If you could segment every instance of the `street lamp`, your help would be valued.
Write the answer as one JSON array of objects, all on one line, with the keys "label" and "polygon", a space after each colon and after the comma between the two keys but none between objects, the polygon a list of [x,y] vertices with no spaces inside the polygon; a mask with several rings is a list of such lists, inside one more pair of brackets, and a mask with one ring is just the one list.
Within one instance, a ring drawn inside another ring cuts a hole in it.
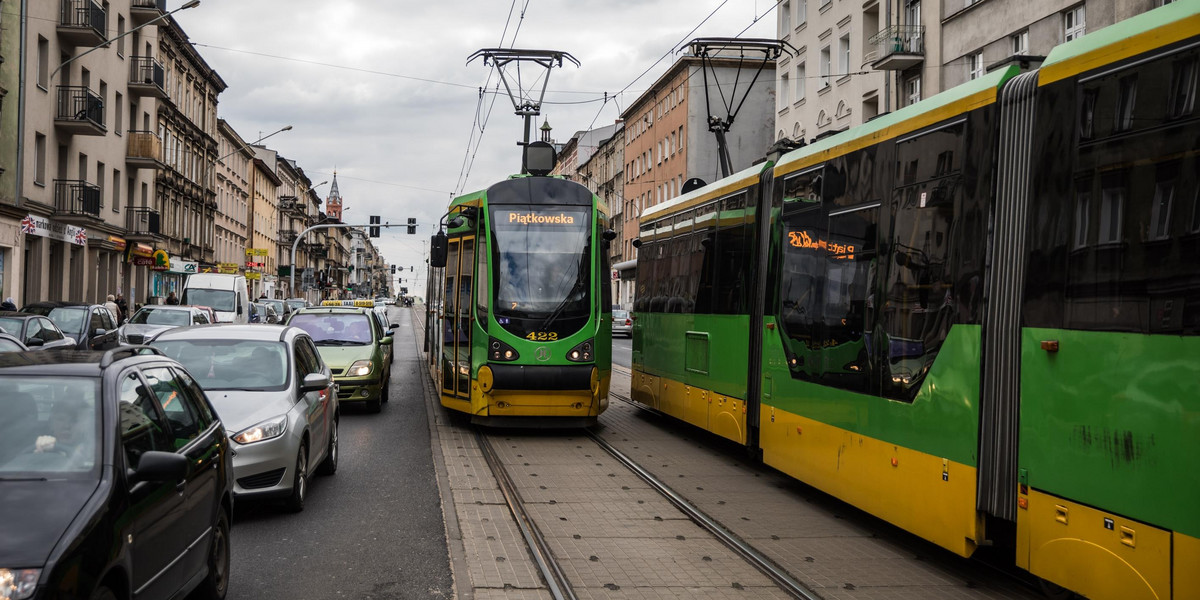
[{"label": "street lamp", "polygon": [[262,141],[279,133],[292,130],[293,126],[291,125],[286,125],[278,130],[261,137],[254,141],[242,145],[225,155],[218,158],[215,162],[220,162],[250,146],[257,144]]},{"label": "street lamp", "polygon": [[91,48],[80,54],[73,56],[62,63],[51,72],[49,79],[52,80],[61,69],[77,59],[82,57],[96,50],[110,46],[113,42],[140,30],[145,27],[167,18],[177,12],[195,7],[200,5],[200,0],[191,0],[180,7],[133,28],[114,38],[107,40],[102,44]]}]

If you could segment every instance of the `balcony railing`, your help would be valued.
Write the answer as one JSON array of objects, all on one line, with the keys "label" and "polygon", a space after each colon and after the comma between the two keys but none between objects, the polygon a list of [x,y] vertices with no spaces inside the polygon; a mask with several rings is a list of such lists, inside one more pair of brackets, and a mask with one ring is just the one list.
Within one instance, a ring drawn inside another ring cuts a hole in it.
[{"label": "balcony railing", "polygon": [[874,48],[875,59],[872,63],[873,68],[879,70],[904,70],[921,63],[924,58],[924,26],[914,25],[894,25],[886,28],[870,38],[869,42]]},{"label": "balcony railing", "polygon": [[143,24],[161,16],[167,12],[166,0],[133,0],[131,6],[130,13],[135,26]]},{"label": "balcony railing", "polygon": [[289,245],[295,242],[298,234],[296,231],[289,229],[282,229],[277,231],[278,235],[277,238],[279,243]]},{"label": "balcony railing", "polygon": [[135,240],[154,240],[161,234],[161,220],[159,211],[145,207],[131,207],[126,207],[126,237]]},{"label": "balcony railing", "polygon": [[128,134],[127,143],[127,165],[133,168],[156,168],[161,164],[162,156],[162,142],[157,133],[149,131],[130,130]]},{"label": "balcony railing", "polygon": [[61,40],[67,44],[81,46],[85,45],[92,46],[100,45],[106,41],[107,15],[103,7],[99,4],[91,0],[62,0],[60,6],[60,17],[58,31]]},{"label": "balcony railing", "polygon": [[102,135],[106,134],[105,121],[105,109],[103,99],[84,86],[58,86],[57,90],[56,125],[67,132],[85,135]]},{"label": "balcony railing", "polygon": [[101,211],[103,206],[100,186],[81,180],[68,180],[54,179],[55,213],[56,217],[66,221],[76,222],[84,220],[100,219]]},{"label": "balcony railing", "polygon": [[131,58],[129,88],[131,94],[161,98],[167,98],[167,93],[165,87],[165,70],[161,63],[149,56],[136,56]]}]

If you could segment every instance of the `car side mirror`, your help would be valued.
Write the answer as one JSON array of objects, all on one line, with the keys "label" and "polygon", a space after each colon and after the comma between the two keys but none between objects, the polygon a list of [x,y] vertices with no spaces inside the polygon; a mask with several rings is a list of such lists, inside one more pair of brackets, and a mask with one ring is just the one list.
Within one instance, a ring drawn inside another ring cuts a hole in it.
[{"label": "car side mirror", "polygon": [[395,323],[391,323],[388,328],[389,330],[398,328],[399,326],[399,324]]},{"label": "car side mirror", "polygon": [[98,328],[93,331],[92,336],[95,337],[99,337],[104,336],[107,332],[108,331],[103,328]]},{"label": "car side mirror", "polygon": [[311,392],[324,390],[329,387],[330,381],[328,376],[320,373],[308,373],[303,379],[301,391],[306,392]]},{"label": "car side mirror", "polygon": [[187,457],[170,452],[156,451],[147,451],[141,455],[136,469],[130,471],[129,478],[130,485],[141,482],[162,482],[183,480],[188,474],[189,463]]},{"label": "car side mirror", "polygon": [[30,338],[24,341],[25,346],[30,348],[43,346],[45,343],[45,341],[39,338]]},{"label": "car side mirror", "polygon": [[382,345],[393,345],[393,339],[391,336],[391,332],[389,332],[378,342]]}]

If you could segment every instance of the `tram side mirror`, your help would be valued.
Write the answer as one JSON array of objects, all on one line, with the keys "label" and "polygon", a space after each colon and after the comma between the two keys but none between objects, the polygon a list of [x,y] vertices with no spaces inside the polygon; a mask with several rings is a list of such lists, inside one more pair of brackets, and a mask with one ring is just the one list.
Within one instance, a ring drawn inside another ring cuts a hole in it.
[{"label": "tram side mirror", "polygon": [[447,223],[448,228],[452,229],[456,229],[462,227],[465,222],[464,218],[460,216],[457,216],[450,219]]},{"label": "tram side mirror", "polygon": [[431,244],[430,265],[434,268],[444,268],[447,262],[448,246],[448,241],[447,237],[443,231],[439,231],[438,233],[431,237]]},{"label": "tram side mirror", "polygon": [[615,231],[611,229],[608,229],[603,232],[603,238],[606,242],[610,242],[615,239],[617,235]]},{"label": "tram side mirror", "polygon": [[635,239],[630,243],[636,248],[640,248],[642,244],[640,239]]}]

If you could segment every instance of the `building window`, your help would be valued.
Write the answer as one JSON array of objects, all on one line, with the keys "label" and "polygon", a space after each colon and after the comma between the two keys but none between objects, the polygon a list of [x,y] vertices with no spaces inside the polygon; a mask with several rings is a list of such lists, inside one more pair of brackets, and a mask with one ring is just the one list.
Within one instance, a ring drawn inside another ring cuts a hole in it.
[{"label": "building window", "polygon": [[1103,190],[1101,201],[1100,226],[1098,243],[1104,244],[1109,243],[1119,243],[1121,239],[1121,228],[1123,204],[1123,190],[1119,188],[1111,188]]},{"label": "building window", "polygon": [[797,0],[796,20],[795,20],[797,28],[798,27],[806,23],[806,10],[807,0]]},{"label": "building window", "polygon": [[1014,55],[1025,55],[1029,53],[1028,42],[1028,30],[1025,30],[1011,36],[1010,37],[1012,53]]},{"label": "building window", "polygon": [[1174,118],[1190,114],[1193,109],[1196,85],[1196,59],[1192,57],[1174,62],[1172,66],[1171,95],[1169,99],[1170,104],[1169,115]]},{"label": "building window", "polygon": [[905,92],[908,106],[914,104],[921,100],[921,77],[918,75],[907,80],[905,84]]},{"label": "building window", "polygon": [[968,79],[973,80],[982,77],[984,74],[983,59],[983,53],[981,51],[968,56]]},{"label": "building window", "polygon": [[114,106],[117,107],[113,110],[114,120],[114,133],[119,136],[122,135],[123,126],[123,96],[120,92],[116,92],[115,95]]},{"label": "building window", "polygon": [[1064,41],[1071,41],[1081,36],[1086,32],[1085,15],[1084,5],[1069,10],[1064,13]]},{"label": "building window", "polygon": [[37,85],[43,89],[48,89],[49,60],[49,43],[47,39],[38,35],[37,50],[38,69],[37,72]]},{"label": "building window", "polygon": [[113,169],[112,180],[112,186],[113,190],[112,199],[112,212],[116,213],[120,213],[121,193],[121,172],[117,169]]},{"label": "building window", "polygon": [[125,33],[125,19],[123,15],[118,15],[118,23],[117,32],[118,36],[117,41],[117,55],[120,57],[124,57],[125,51],[125,41],[124,37]]},{"label": "building window", "polygon": [[802,62],[797,66],[796,73],[796,79],[795,84],[796,92],[795,97],[796,101],[804,100],[806,96],[806,66],[804,62]]},{"label": "building window", "polygon": [[1085,193],[1078,193],[1076,200],[1075,223],[1075,235],[1074,248],[1080,248],[1085,247],[1087,243],[1089,216],[1089,195]]},{"label": "building window", "polygon": [[1125,131],[1131,129],[1133,124],[1133,114],[1136,101],[1137,87],[1137,75],[1134,74],[1121,78],[1119,82],[1119,92],[1117,109],[1115,112],[1115,120],[1114,127],[1116,131]]},{"label": "building window", "polygon": [[35,171],[34,184],[45,186],[46,162],[46,148],[47,140],[45,135],[40,133],[35,133]]},{"label": "building window", "polygon": [[822,78],[822,88],[828,87],[830,83],[831,58],[830,47],[825,45],[820,51],[820,74]]},{"label": "building window", "polygon": [[787,108],[790,103],[790,78],[787,72],[781,74],[779,87],[780,103],[780,108]]},{"label": "building window", "polygon": [[780,6],[780,21],[781,27],[780,29],[783,35],[787,35],[792,29],[791,20],[791,3],[785,0]]},{"label": "building window", "polygon": [[1155,197],[1152,206],[1150,240],[1163,240],[1169,238],[1169,229],[1175,186],[1175,181],[1160,182],[1156,187]]},{"label": "building window", "polygon": [[851,63],[850,54],[851,50],[850,39],[848,32],[839,39],[839,43],[840,71],[839,76],[845,76],[849,74],[851,70]]}]

